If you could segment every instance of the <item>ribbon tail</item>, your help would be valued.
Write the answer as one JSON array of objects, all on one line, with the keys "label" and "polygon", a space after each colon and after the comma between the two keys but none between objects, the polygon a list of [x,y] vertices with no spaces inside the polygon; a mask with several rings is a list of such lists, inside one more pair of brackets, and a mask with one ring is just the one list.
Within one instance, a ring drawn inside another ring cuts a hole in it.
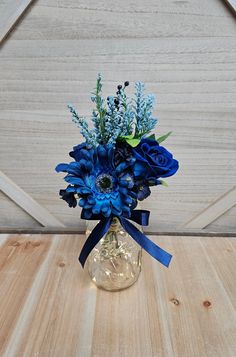
[{"label": "ribbon tail", "polygon": [[109,228],[111,223],[111,218],[109,217],[110,218],[105,218],[100,221],[95,227],[87,239],[81,251],[79,258],[81,264],[83,268],[88,256],[92,250],[104,235],[105,235]]},{"label": "ribbon tail", "polygon": [[151,256],[157,260],[162,264],[167,267],[169,266],[172,257],[173,256],[161,248],[149,239],[141,232],[130,222],[125,219],[126,218],[119,217],[121,224],[123,227],[141,247],[147,251]]},{"label": "ribbon tail", "polygon": [[149,222],[150,211],[144,210],[140,210],[136,209],[138,210],[133,210],[131,213],[131,217],[130,215],[129,219],[137,223],[142,226],[148,226]]}]

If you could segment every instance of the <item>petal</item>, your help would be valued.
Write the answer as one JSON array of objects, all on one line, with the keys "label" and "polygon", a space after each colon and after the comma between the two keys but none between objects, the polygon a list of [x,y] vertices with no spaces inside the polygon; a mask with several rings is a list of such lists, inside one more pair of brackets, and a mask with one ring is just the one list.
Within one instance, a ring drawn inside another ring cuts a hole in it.
[{"label": "petal", "polygon": [[111,209],[109,204],[106,204],[102,206],[101,210],[103,214],[105,217],[109,217],[111,214]]},{"label": "petal", "polygon": [[74,185],[84,186],[84,182],[81,178],[69,175],[67,175],[64,179],[65,181]]},{"label": "petal", "polygon": [[67,172],[69,165],[65,163],[61,163],[57,165],[55,169],[57,172]]},{"label": "petal", "polygon": [[146,175],[148,166],[145,164],[141,162],[137,161],[136,161],[133,168],[133,172],[135,177],[144,177]]},{"label": "petal", "polygon": [[80,152],[82,158],[83,158],[87,160],[91,161],[91,154],[90,150],[88,150],[82,149]]},{"label": "petal", "polygon": [[137,197],[139,201],[141,201],[147,198],[151,193],[151,192],[148,186],[143,186],[139,189],[138,194],[138,196]]},{"label": "petal", "polygon": [[122,172],[128,167],[128,163],[125,161],[123,162],[122,162],[117,166],[115,170],[117,174],[121,173]]},{"label": "petal", "polygon": [[173,159],[173,165],[172,167],[168,169],[168,171],[160,176],[161,177],[168,177],[174,175],[177,171],[179,167],[179,164],[177,160]]},{"label": "petal", "polygon": [[86,200],[82,198],[79,200],[79,205],[80,207],[84,207],[85,203],[86,205]]},{"label": "petal", "polygon": [[127,173],[128,174],[124,174],[121,178],[120,176],[119,183],[120,185],[124,187],[132,188],[134,184],[134,182],[131,176]]},{"label": "petal", "polygon": [[111,210],[114,215],[116,216],[120,216],[122,213],[122,212],[121,208],[117,207],[114,207],[113,204]]},{"label": "petal", "polygon": [[136,159],[137,160],[145,162],[147,162],[146,158],[140,154],[139,153],[139,152],[134,149],[133,148],[133,152],[134,156]]},{"label": "petal", "polygon": [[89,209],[93,207],[89,204],[89,203],[85,203],[83,207],[85,209]]},{"label": "petal", "polygon": [[91,162],[84,159],[81,159],[79,162],[82,167],[85,171],[89,171],[89,172],[93,170],[93,164]]},{"label": "petal", "polygon": [[75,197],[74,198],[74,193],[72,192],[68,192],[65,190],[60,190],[59,195],[60,193],[61,198],[67,202],[69,206],[70,207],[71,207],[75,208],[77,205],[77,201]]},{"label": "petal", "polygon": [[88,199],[89,204],[93,205],[97,202],[96,201],[93,196],[88,196],[87,201]]},{"label": "petal", "polygon": [[132,198],[128,196],[124,199],[124,202],[129,205],[130,204],[132,203]]},{"label": "petal", "polygon": [[97,152],[100,163],[103,163],[105,161],[106,163],[107,157],[107,152],[106,148],[102,145],[99,145],[97,148]]},{"label": "petal", "polygon": [[92,207],[92,213],[95,214],[99,214],[101,210],[101,205],[97,204],[96,205]]},{"label": "petal", "polygon": [[119,192],[124,195],[127,195],[128,191],[127,188],[121,187],[119,187]]},{"label": "petal", "polygon": [[72,186],[69,185],[66,189],[66,192],[71,192],[76,193],[76,188]]},{"label": "petal", "polygon": [[91,194],[92,191],[90,191],[92,190],[86,187],[77,187],[76,189],[77,193],[86,195],[87,194]]},{"label": "petal", "polygon": [[92,211],[89,209],[83,209],[84,217],[86,219],[90,219],[92,215]]}]

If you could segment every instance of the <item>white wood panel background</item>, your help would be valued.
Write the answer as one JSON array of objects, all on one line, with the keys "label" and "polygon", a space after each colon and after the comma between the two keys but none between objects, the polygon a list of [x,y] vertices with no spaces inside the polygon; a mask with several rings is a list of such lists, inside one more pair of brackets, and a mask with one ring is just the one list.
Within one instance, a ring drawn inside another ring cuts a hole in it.
[{"label": "white wood panel background", "polygon": [[10,0],[7,2],[7,6],[3,6],[1,9],[1,13],[0,32],[0,44],[5,38],[16,23],[19,20],[33,0],[22,0],[18,1],[14,0]]},{"label": "white wood panel background", "polygon": [[[128,80],[132,83],[128,90],[132,94],[134,81],[141,80],[146,83],[147,90],[156,94],[158,103],[156,113],[159,119],[158,133],[163,134],[171,129],[174,133],[165,144],[180,161],[180,169],[177,175],[168,179],[169,187],[153,188],[153,195],[141,205],[152,211],[149,231],[167,230],[182,227],[227,192],[235,185],[236,169],[236,117],[236,27],[235,18],[221,0],[164,1],[114,1],[39,0],[34,2],[6,39],[0,50],[0,170],[65,226],[83,228],[85,223],[79,220],[80,210],[68,208],[66,204],[58,198],[58,190],[65,186],[61,176],[53,171],[58,162],[69,160],[67,152],[81,140],[80,132],[71,121],[66,106],[68,102],[74,103],[82,114],[89,115],[92,107],[88,96],[94,86],[97,73],[102,72],[104,79],[104,95],[109,94],[118,83]],[[0,227],[39,227],[37,223],[4,195],[0,193]],[[234,206],[205,228],[205,230],[232,231],[236,229],[236,210]],[[7,1],[0,0],[0,21],[1,11],[7,5]]]}]

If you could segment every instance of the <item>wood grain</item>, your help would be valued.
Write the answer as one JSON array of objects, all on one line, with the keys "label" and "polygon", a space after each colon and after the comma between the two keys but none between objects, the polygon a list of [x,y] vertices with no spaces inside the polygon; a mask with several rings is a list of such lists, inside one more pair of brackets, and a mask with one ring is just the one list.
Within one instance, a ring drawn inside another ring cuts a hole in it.
[{"label": "wood grain", "polygon": [[[30,229],[43,228],[40,224],[21,208],[17,205],[7,196],[1,192],[0,191],[1,220],[5,223],[7,227],[13,227],[11,228],[16,229],[22,224],[22,220],[26,225],[28,227],[33,227]],[[26,233],[31,233],[33,232],[29,231]],[[16,232],[12,232],[10,233],[14,233]]]},{"label": "wood grain", "polygon": [[3,6],[1,10],[0,21],[0,46],[3,41],[7,35],[14,26],[16,23],[26,10],[33,0],[22,0],[18,1],[14,0],[11,0],[6,3],[4,7]]},{"label": "wood grain", "polygon": [[137,283],[130,288],[121,292],[111,293],[96,289],[78,263],[77,258],[85,237],[77,235],[22,235],[8,236],[0,235],[0,253],[1,257],[0,276],[1,297],[0,302],[0,324],[1,356],[7,357],[11,356],[106,357],[153,356],[168,357],[234,357],[236,346],[236,333],[235,328],[236,320],[235,303],[236,299],[235,280],[236,238],[178,237],[151,237],[154,241],[173,254],[174,258],[169,269],[163,267],[144,252],[142,273]]},{"label": "wood grain", "polygon": [[233,187],[233,188],[225,193],[221,196],[202,211],[198,213],[198,215],[194,217],[188,222],[184,224],[184,227],[189,228],[195,229],[199,229],[204,228],[214,221],[219,217],[226,213],[231,208],[236,205],[236,186]]},{"label": "wood grain", "polygon": [[[67,154],[81,139],[79,131],[71,122],[66,106],[68,102],[74,103],[81,115],[91,115],[90,93],[94,87],[97,73],[102,72],[104,79],[104,97],[113,92],[116,85],[125,80],[130,80],[129,95],[133,92],[134,81],[140,80],[146,83],[147,91],[157,94],[157,105],[155,113],[159,121],[156,133],[160,135],[172,130],[173,134],[165,144],[180,162],[180,169],[176,176],[168,179],[169,187],[152,188],[152,196],[142,203],[143,208],[151,210],[150,231],[174,230],[188,221],[235,185],[236,169],[236,123],[235,119],[236,107],[236,61],[235,20],[222,1],[212,0],[192,1],[124,1],[116,2],[89,0],[37,0],[29,10],[25,18],[8,37],[0,52],[0,167],[13,181],[62,222],[65,226],[84,230],[84,222],[79,219],[80,209],[70,209],[58,196],[58,191],[66,186],[62,179],[54,170],[57,163],[71,160]],[[213,230],[222,231],[236,231],[236,211],[233,209],[212,224]],[[15,226],[6,217],[8,211],[11,217],[10,206],[0,197],[0,226]],[[16,211],[18,228],[33,227],[35,223]]]},{"label": "wood grain", "polygon": [[1,302],[0,321],[1,319],[0,354],[2,355],[11,331],[21,313],[26,298],[36,276],[40,263],[44,260],[47,250],[51,243],[51,237],[47,236],[44,236],[43,241],[40,235],[32,237],[26,236],[16,236],[12,235],[1,245],[0,254],[0,273],[1,289],[0,287]]},{"label": "wood grain", "polygon": [[55,227],[64,227],[64,225],[49,212],[45,208],[40,205],[28,194],[17,185],[8,177],[0,170],[0,190],[6,195],[10,198],[21,208],[25,211],[36,220],[44,226]]},{"label": "wood grain", "polygon": [[49,40],[61,39],[102,38],[140,38],[161,37],[165,38],[174,37],[207,37],[212,35],[228,37],[232,36],[235,30],[235,22],[231,15],[220,1],[210,0],[203,0],[200,7],[197,1],[185,2],[167,0],[164,4],[151,0],[145,1],[121,0],[117,3],[104,0],[100,1],[92,0],[83,0],[79,2],[75,0],[70,1],[64,0],[56,1],[58,0],[39,0],[31,10],[29,15],[24,20],[24,24],[20,25],[14,33],[14,39],[38,39],[45,38]]},{"label": "wood grain", "polygon": [[226,232],[235,231],[234,224],[234,223],[236,219],[236,206],[234,206],[222,216],[208,226],[204,231],[221,232]]}]

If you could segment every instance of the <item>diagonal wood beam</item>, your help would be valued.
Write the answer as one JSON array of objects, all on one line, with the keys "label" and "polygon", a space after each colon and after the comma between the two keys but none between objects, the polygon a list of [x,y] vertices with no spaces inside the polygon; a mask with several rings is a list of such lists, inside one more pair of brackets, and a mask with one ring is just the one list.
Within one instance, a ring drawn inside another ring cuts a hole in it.
[{"label": "diagonal wood beam", "polygon": [[230,8],[234,15],[236,15],[236,0],[224,0],[227,4],[229,8]]},{"label": "diagonal wood beam", "polygon": [[0,14],[0,45],[1,45],[3,41],[14,26],[32,2],[34,0],[11,0],[7,2],[5,6],[2,10]]},{"label": "diagonal wood beam", "polygon": [[182,228],[201,229],[203,229],[222,215],[235,205],[236,205],[236,186],[233,187],[233,188],[226,192],[217,199],[194,217],[189,221],[182,226]]},{"label": "diagonal wood beam", "polygon": [[66,226],[55,217],[46,209],[37,202],[27,193],[23,190],[7,176],[0,170],[0,190],[11,199],[20,207],[25,211],[43,226],[46,227],[64,227]]}]

